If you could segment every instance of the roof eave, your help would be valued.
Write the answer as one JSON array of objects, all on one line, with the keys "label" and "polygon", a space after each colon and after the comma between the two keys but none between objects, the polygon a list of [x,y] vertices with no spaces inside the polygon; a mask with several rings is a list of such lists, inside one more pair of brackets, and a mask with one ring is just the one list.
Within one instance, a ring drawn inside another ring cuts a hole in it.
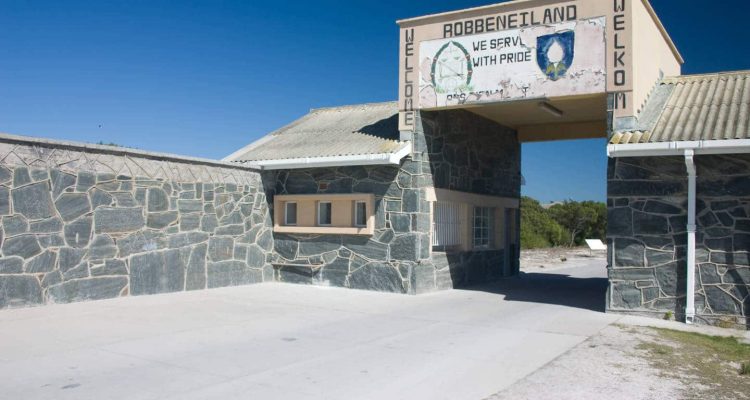
[{"label": "roof eave", "polygon": [[412,147],[410,142],[406,142],[398,151],[391,153],[386,153],[355,155],[312,157],[254,161],[254,164],[265,170],[297,169],[331,167],[353,166],[374,165],[400,165],[402,159],[411,153]]},{"label": "roof eave", "polygon": [[735,154],[750,153],[750,139],[730,139],[728,140],[710,140],[688,141],[676,141],[652,143],[622,144],[609,144],[607,147],[607,154],[609,158],[632,157],[665,156],[679,156],[684,155],[685,151],[692,150],[697,155],[726,154]]}]

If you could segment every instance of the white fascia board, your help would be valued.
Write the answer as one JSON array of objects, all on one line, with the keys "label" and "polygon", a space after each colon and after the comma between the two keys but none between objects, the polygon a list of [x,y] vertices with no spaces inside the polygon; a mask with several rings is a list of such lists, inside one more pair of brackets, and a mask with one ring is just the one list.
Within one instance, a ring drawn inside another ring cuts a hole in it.
[{"label": "white fascia board", "polygon": [[684,141],[661,142],[656,143],[622,144],[611,144],[607,146],[607,155],[612,158],[625,157],[660,156],[683,156],[686,150],[693,150],[696,155],[725,154],[729,154],[750,153],[750,139],[730,139],[728,140],[718,139],[716,140]]},{"label": "white fascia board", "polygon": [[294,169],[346,166],[377,165],[400,165],[401,159],[411,153],[411,143],[407,143],[404,147],[395,153],[386,153],[359,155],[312,157],[288,159],[271,160],[255,161],[255,163],[265,170]]}]

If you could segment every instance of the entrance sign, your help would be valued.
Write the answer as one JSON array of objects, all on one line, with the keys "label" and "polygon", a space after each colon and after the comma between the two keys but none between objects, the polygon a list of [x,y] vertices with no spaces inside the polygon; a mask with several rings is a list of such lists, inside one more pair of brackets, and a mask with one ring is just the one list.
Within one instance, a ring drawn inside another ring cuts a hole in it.
[{"label": "entrance sign", "polygon": [[605,19],[602,17],[547,26],[539,26],[442,39],[424,41],[419,44],[420,63],[419,106],[425,109],[467,104],[602,93],[606,92],[606,64]]}]

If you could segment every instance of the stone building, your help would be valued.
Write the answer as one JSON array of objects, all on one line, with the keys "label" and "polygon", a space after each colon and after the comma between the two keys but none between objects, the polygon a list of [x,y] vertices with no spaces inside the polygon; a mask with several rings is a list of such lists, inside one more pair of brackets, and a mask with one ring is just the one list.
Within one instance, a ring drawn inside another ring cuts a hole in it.
[{"label": "stone building", "polygon": [[750,72],[681,76],[682,56],[647,0],[520,0],[398,21],[400,34],[397,101],[317,109],[220,161],[6,135],[0,135],[0,307],[85,300],[277,281],[416,294],[480,283],[518,275],[522,143],[592,138],[608,138],[609,289],[605,300],[607,311],[661,316],[669,312],[688,322],[733,324],[747,327],[750,319],[750,155]]}]

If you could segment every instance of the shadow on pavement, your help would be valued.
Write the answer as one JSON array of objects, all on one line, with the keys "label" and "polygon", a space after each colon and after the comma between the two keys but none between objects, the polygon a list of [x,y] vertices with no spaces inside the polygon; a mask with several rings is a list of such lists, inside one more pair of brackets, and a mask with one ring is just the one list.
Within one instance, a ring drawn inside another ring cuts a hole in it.
[{"label": "shadow on pavement", "polygon": [[462,289],[480,291],[504,295],[504,301],[510,301],[531,302],[566,306],[600,312],[605,312],[605,300],[608,282],[607,278],[591,277],[586,278],[554,273],[527,273],[521,272],[520,276],[491,283],[462,288]]}]

